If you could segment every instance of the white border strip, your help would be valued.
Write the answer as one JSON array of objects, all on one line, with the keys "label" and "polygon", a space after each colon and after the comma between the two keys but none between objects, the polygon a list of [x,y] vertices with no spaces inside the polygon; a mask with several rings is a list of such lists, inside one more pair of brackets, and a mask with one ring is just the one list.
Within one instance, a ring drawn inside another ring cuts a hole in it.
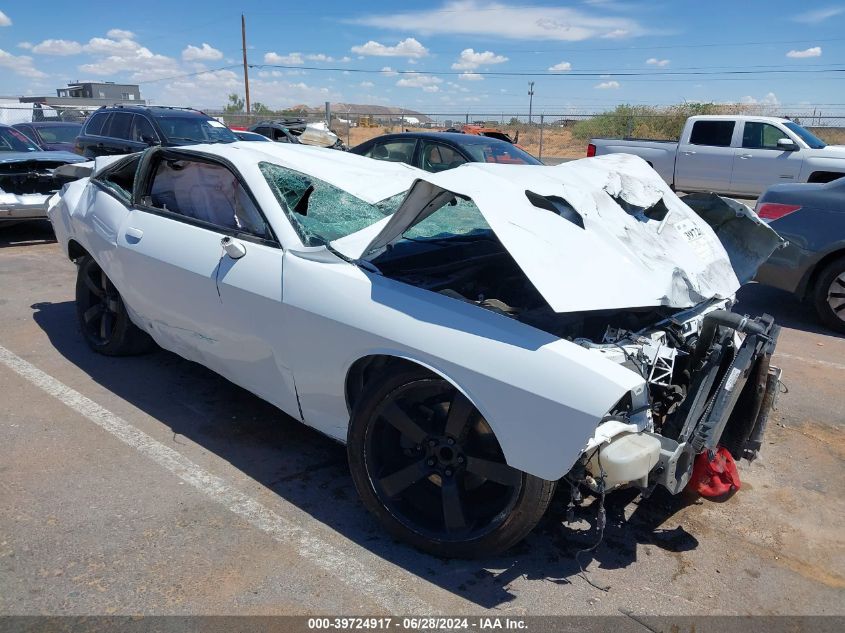
[{"label": "white border strip", "polygon": [[294,522],[281,516],[254,499],[232,487],[222,479],[208,472],[178,452],[156,440],[118,416],[13,353],[0,345],[0,362],[33,384],[212,499],[270,536],[277,541],[293,548],[299,556],[347,584],[355,591],[362,592],[393,614],[418,614],[433,615],[434,611],[427,603],[411,595],[393,580],[379,576],[361,561],[309,532]]}]

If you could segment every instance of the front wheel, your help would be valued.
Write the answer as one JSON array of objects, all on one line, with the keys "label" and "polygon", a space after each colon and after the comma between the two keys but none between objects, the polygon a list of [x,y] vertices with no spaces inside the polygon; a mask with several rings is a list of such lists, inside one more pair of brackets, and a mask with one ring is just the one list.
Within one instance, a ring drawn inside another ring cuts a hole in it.
[{"label": "front wheel", "polygon": [[840,332],[845,332],[845,256],[828,264],[820,273],[815,284],[814,295],[814,302],[816,310],[822,322],[831,329]]},{"label": "front wheel", "polygon": [[356,405],[349,430],[347,449],[353,479],[364,504],[394,536],[436,556],[467,558],[492,555],[507,549],[523,539],[537,524],[547,509],[556,484],[507,466],[501,448],[489,424],[465,396],[447,381],[421,368],[386,373],[373,380]]},{"label": "front wheel", "polygon": [[78,272],[76,286],[76,305],[79,324],[86,342],[95,351],[102,354],[114,356],[138,354],[150,351],[155,345],[150,336],[132,323],[119,293],[106,274],[92,257],[84,256],[78,260]]}]

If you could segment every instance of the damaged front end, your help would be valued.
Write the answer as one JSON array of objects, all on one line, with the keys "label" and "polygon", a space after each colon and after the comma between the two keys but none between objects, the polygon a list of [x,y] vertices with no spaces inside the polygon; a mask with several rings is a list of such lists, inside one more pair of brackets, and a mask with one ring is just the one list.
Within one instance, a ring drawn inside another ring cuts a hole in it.
[{"label": "damaged front end", "polygon": [[65,165],[83,161],[84,157],[58,152],[38,152],[42,157],[26,155],[17,158],[7,157],[0,158],[0,223],[6,223],[45,218],[49,199],[62,188],[64,184],[75,179],[74,176],[64,175],[56,170]]},{"label": "damaged front end", "polygon": [[712,303],[705,308],[677,314],[645,331],[634,333],[609,330],[600,344],[581,339],[576,342],[642,374],[646,382],[645,393],[628,395],[601,422],[578,462],[567,477],[571,483],[584,484],[596,492],[633,485],[649,492],[658,484],[673,494],[681,492],[689,482],[696,456],[706,452],[711,458],[719,447],[724,447],[734,459],[755,459],[759,453],[768,418],[777,394],[780,370],[770,364],[780,329],[767,314],[753,319],[731,312],[729,301]]}]

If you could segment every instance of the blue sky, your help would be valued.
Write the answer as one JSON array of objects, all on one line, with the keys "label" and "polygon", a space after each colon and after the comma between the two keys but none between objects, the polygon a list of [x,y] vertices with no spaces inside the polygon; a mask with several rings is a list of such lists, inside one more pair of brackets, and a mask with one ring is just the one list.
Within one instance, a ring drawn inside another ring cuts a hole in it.
[{"label": "blue sky", "polygon": [[[85,3],[57,2],[0,2],[0,95],[55,94],[55,89],[73,80],[105,80],[141,83],[142,96],[154,102],[201,107],[222,106],[230,92],[243,93],[239,13],[246,14],[249,63],[267,66],[250,69],[252,99],[276,107],[300,104],[318,105],[324,101],[393,105],[426,112],[527,112],[527,81],[535,81],[534,112],[558,113],[611,107],[619,103],[669,104],[684,101],[757,102],[799,112],[812,105],[845,115],[845,72],[830,72],[845,67],[845,3],[736,0],[631,2],[623,0],[583,0],[576,2],[453,0],[390,2],[370,0],[300,3],[145,0],[140,3],[90,1]],[[498,76],[486,73],[549,73],[541,76]],[[712,74],[753,70],[749,75]]]}]

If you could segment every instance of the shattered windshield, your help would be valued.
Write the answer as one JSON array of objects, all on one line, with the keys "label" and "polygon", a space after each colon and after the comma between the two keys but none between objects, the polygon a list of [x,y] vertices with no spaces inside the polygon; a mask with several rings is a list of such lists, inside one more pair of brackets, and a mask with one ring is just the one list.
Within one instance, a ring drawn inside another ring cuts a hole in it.
[{"label": "shattered windshield", "polygon": [[405,231],[402,235],[402,240],[415,241],[426,241],[435,243],[447,240],[471,238],[486,236],[492,232],[490,227],[473,201],[456,197],[426,218]]},{"label": "shattered windshield", "polygon": [[394,213],[407,193],[402,192],[374,204],[368,203],[337,187],[311,176],[267,162],[261,162],[258,167],[304,244],[308,246],[319,246],[361,230]]}]

